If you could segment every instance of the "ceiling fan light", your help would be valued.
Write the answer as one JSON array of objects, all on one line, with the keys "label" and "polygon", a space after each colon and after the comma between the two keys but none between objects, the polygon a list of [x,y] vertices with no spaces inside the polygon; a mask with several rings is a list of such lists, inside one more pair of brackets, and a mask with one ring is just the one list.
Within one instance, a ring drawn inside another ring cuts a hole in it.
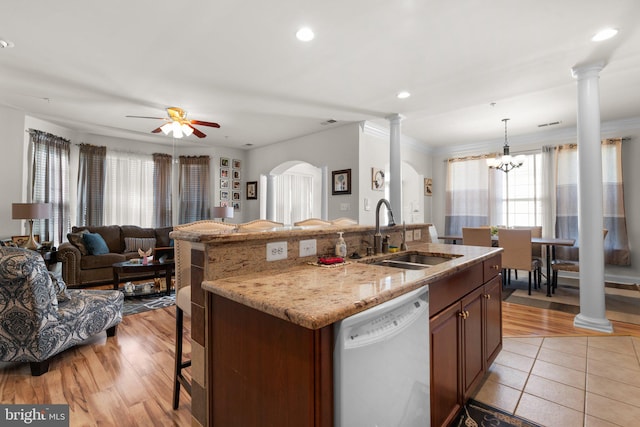
[{"label": "ceiling fan light", "polygon": [[171,132],[172,128],[172,124],[170,123],[165,123],[165,124],[160,127],[160,128],[165,135],[167,135]]},{"label": "ceiling fan light", "polygon": [[172,126],[173,136],[176,138],[181,138],[183,137],[183,133],[181,129],[181,124],[178,122],[174,121],[172,124]]},{"label": "ceiling fan light", "polygon": [[193,129],[188,125],[183,123],[181,126],[181,129],[184,134],[187,138],[189,136],[193,133]]}]

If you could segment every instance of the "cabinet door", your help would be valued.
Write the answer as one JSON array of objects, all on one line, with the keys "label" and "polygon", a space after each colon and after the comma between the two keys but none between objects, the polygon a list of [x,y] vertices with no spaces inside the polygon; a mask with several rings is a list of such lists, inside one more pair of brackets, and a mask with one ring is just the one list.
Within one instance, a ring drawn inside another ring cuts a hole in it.
[{"label": "cabinet door", "polygon": [[484,348],[484,288],[480,287],[466,296],[462,300],[462,338],[463,344],[462,348],[463,352],[462,378],[463,396],[465,401],[468,397],[468,393],[473,389],[477,382],[481,380],[486,368],[486,361],[483,350]]},{"label": "cabinet door", "polygon": [[459,371],[461,352],[460,346],[459,317],[461,313],[460,302],[451,305],[430,320],[431,377],[431,425],[435,427],[448,425],[461,407],[461,399]]},{"label": "cabinet door", "polygon": [[501,276],[497,276],[484,285],[485,319],[485,351],[486,369],[493,362],[502,348],[502,283]]}]

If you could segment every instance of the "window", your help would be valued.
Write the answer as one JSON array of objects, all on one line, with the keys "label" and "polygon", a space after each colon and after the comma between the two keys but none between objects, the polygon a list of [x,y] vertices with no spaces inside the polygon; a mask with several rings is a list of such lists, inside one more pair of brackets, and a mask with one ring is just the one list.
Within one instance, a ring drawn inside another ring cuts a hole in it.
[{"label": "window", "polygon": [[31,198],[33,202],[46,203],[51,203],[51,218],[44,220],[34,220],[34,234],[40,235],[40,241],[51,241],[57,244],[65,240],[65,236],[70,230],[69,201],[69,173],[68,169],[70,148],[68,140],[41,131],[30,129],[32,148],[32,169]]},{"label": "window", "polygon": [[106,157],[104,208],[104,224],[138,225],[142,227],[153,227],[154,214],[153,205],[154,188],[153,183],[153,175],[154,165],[152,156],[140,154],[112,151],[108,150]]},{"label": "window", "polygon": [[498,211],[500,213],[495,220],[497,225],[502,225],[510,227],[517,226],[537,226],[542,225],[542,184],[541,163],[542,153],[527,155],[523,165],[506,173],[502,183],[502,191],[497,193],[504,196],[497,202],[501,204]]},{"label": "window", "polygon": [[182,224],[188,223],[209,218],[210,198],[210,163],[209,156],[179,156],[179,195],[180,199],[179,218],[179,223]]}]

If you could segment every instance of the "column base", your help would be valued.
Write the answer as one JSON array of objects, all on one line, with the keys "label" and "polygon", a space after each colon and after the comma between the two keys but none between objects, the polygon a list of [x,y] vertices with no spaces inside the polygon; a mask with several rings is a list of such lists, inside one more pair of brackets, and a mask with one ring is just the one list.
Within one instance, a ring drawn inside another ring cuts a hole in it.
[{"label": "column base", "polygon": [[608,319],[604,318],[592,318],[579,313],[574,319],[574,327],[588,329],[608,333],[613,333],[613,327],[611,323]]}]

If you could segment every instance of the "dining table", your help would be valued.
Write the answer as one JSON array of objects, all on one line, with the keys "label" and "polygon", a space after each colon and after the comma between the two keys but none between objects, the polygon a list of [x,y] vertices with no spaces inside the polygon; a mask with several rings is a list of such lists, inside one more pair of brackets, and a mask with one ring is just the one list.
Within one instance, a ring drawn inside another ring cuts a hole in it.
[{"label": "dining table", "polygon": [[[546,294],[547,298],[552,296],[551,264],[552,262],[552,251],[555,246],[573,246],[575,243],[575,239],[571,239],[547,237],[532,237],[531,240],[532,244],[537,244],[546,246],[546,281],[547,279],[546,288],[547,286]],[[439,240],[450,241],[454,244],[464,239],[461,235],[443,235],[438,237]],[[492,241],[498,242],[499,238],[499,235],[492,235]]]}]

